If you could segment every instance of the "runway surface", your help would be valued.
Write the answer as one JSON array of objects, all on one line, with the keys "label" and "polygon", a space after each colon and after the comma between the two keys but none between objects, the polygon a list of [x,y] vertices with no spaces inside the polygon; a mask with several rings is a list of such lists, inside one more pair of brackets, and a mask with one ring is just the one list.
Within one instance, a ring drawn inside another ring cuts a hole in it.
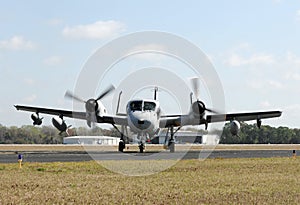
[{"label": "runway surface", "polygon": [[88,153],[84,151],[66,152],[61,151],[57,152],[49,151],[41,151],[21,152],[17,153],[13,152],[0,152],[0,163],[16,163],[18,160],[18,154],[23,154],[23,162],[74,162],[79,161],[102,160],[144,160],[167,159],[173,159],[177,160],[182,159],[194,159],[217,158],[259,158],[282,157],[290,157],[294,154],[292,150],[237,150],[211,151],[208,150],[204,151],[190,151],[186,152],[180,151],[174,153],[164,152],[153,152],[139,153],[131,152],[133,153],[108,152],[90,152]]}]

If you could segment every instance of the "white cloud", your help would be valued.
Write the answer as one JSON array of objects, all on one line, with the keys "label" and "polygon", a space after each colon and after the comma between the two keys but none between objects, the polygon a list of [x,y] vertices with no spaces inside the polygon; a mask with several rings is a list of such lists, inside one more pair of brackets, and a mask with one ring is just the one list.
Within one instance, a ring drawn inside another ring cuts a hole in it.
[{"label": "white cloud", "polygon": [[286,58],[287,62],[297,67],[300,67],[300,58],[291,52],[289,52],[291,51],[287,52]]},{"label": "white cloud", "polygon": [[58,56],[51,56],[49,57],[45,59],[44,59],[43,63],[49,66],[55,66],[61,64],[63,61],[62,57]]},{"label": "white cloud", "polygon": [[36,82],[34,80],[29,78],[26,78],[23,80],[25,84],[30,85],[32,85]]},{"label": "white cloud", "polygon": [[284,87],[284,86],[281,82],[273,80],[265,80],[267,79],[261,80],[255,79],[251,81],[248,81],[247,83],[248,87],[252,89],[262,89],[264,90],[269,89],[267,90],[271,89],[275,89],[277,90],[279,89],[283,89]]},{"label": "white cloud", "polygon": [[270,102],[268,101],[264,101],[260,103],[260,106],[265,109],[268,108],[272,107],[271,106]]},{"label": "white cloud", "polygon": [[270,86],[273,88],[275,88],[280,89],[284,87],[283,84],[277,81],[271,80],[267,81],[267,82],[269,85]]},{"label": "white cloud", "polygon": [[235,50],[242,50],[240,49],[245,50],[250,50],[251,46],[248,42],[243,42],[237,45],[237,46],[232,49]]},{"label": "white cloud", "polygon": [[24,98],[23,99],[25,102],[30,103],[34,102],[36,100],[37,96],[34,94],[31,95]]},{"label": "white cloud", "polygon": [[300,81],[300,74],[298,73],[288,72],[287,74],[286,72],[285,78],[288,80],[293,80]]},{"label": "white cloud", "polygon": [[225,64],[229,66],[235,67],[246,66],[269,65],[275,63],[276,63],[276,61],[273,55],[271,54],[260,52],[256,52],[248,42],[242,42],[244,43],[240,43],[235,46],[231,48],[226,52],[224,53],[223,58],[225,58],[224,63]]},{"label": "white cloud", "polygon": [[237,54],[233,53],[226,62],[226,64],[227,64],[234,67],[245,66],[249,65],[266,64],[271,64],[275,62],[275,60],[273,56],[272,55],[264,54],[253,54],[252,56],[248,57],[243,57]]},{"label": "white cloud", "polygon": [[293,104],[288,104],[280,109],[278,109],[282,111],[282,116],[275,121],[277,121],[276,123],[280,126],[288,126],[294,128],[299,128],[299,123],[300,117],[299,119],[300,109],[300,104],[295,103]]},{"label": "white cloud", "polygon": [[285,59],[282,62],[282,66],[283,66],[285,70],[285,74],[284,76],[286,80],[294,80],[299,81],[300,79],[300,74],[299,70],[300,64],[300,57],[298,56],[297,56],[291,52],[287,52]]},{"label": "white cloud", "polygon": [[71,27],[68,26],[64,28],[62,34],[66,37],[76,39],[104,39],[116,36],[120,34],[121,32],[125,31],[125,25],[122,23],[117,21],[111,20],[107,21],[98,21],[94,23],[90,24],[83,25],[79,25]]},{"label": "white cloud", "polygon": [[34,43],[28,40],[24,39],[24,37],[22,36],[13,36],[13,37],[7,40],[0,41],[0,49],[17,50],[31,50],[35,48],[35,47]]},{"label": "white cloud", "polygon": [[252,89],[261,89],[263,87],[263,83],[259,81],[255,80],[253,81],[248,81],[247,86],[248,84],[248,88],[249,87]]},{"label": "white cloud", "polygon": [[228,60],[226,62],[228,65],[233,66],[238,66],[242,65],[244,60],[242,59],[241,58],[241,57],[236,54],[232,54]]}]

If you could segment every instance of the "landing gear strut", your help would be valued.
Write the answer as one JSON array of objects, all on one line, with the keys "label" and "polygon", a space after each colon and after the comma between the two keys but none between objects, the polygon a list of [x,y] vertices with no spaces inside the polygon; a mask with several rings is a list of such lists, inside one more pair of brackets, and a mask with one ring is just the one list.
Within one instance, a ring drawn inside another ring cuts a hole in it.
[{"label": "landing gear strut", "polygon": [[137,138],[139,141],[139,145],[138,146],[140,153],[143,153],[145,149],[145,143],[144,145],[145,139],[145,133],[138,133]]},{"label": "landing gear strut", "polygon": [[121,135],[119,144],[118,149],[119,152],[123,152],[124,151],[126,142],[128,143],[128,138],[129,137],[127,137],[123,134],[125,129],[127,136],[128,136],[128,133],[127,127],[123,126],[121,127],[122,131],[121,131],[113,124],[114,127],[120,134]]},{"label": "landing gear strut", "polygon": [[171,134],[168,146],[170,150],[171,153],[174,153],[175,151],[175,146],[174,131],[173,126],[171,126],[170,129],[170,134]]},{"label": "landing gear strut", "polygon": [[[169,149],[171,153],[174,153],[175,151],[175,139],[174,134],[182,127],[179,127],[174,133],[174,128],[172,125],[170,128],[169,126],[166,136],[165,141],[165,145],[167,145],[167,149]],[[170,133],[170,139],[169,136],[169,131]]]},{"label": "landing gear strut", "polygon": [[170,140],[169,143],[168,148],[169,146],[170,153],[174,153],[175,151],[175,142]]}]

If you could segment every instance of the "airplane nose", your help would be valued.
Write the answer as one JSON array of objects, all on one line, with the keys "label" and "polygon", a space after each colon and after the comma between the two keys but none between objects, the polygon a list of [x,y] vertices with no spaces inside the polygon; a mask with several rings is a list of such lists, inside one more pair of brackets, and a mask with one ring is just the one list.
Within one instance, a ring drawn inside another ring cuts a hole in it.
[{"label": "airplane nose", "polygon": [[136,112],[132,112],[128,113],[130,114],[128,119],[130,124],[136,132],[144,130],[142,131],[144,131],[152,127],[152,122],[150,117],[151,117],[148,112],[141,112],[137,111]]},{"label": "airplane nose", "polygon": [[142,119],[139,119],[137,122],[137,127],[142,130],[144,130],[150,127],[151,123],[150,121]]}]

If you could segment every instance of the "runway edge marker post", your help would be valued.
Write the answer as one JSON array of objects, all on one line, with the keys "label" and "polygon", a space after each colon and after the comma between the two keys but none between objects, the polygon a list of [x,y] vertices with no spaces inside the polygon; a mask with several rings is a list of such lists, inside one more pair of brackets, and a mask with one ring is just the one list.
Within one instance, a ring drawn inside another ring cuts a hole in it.
[{"label": "runway edge marker post", "polygon": [[18,159],[19,167],[21,170],[22,166],[23,156],[22,154],[18,154]]},{"label": "runway edge marker post", "polygon": [[296,150],[293,150],[293,157],[295,160],[296,156]]}]

